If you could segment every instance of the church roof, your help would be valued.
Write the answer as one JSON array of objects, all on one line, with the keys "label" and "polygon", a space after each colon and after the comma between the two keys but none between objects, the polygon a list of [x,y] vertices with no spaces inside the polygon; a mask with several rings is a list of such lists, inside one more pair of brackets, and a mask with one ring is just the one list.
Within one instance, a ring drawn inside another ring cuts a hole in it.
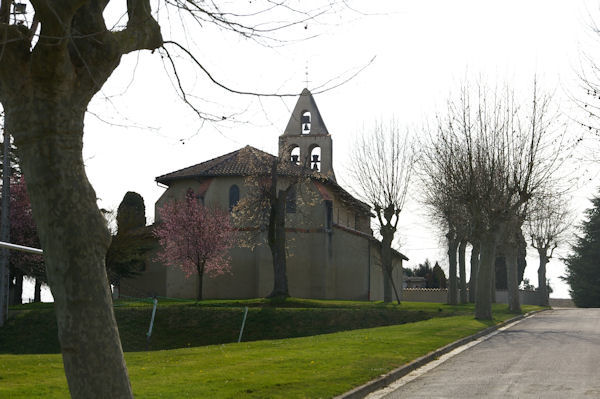
[{"label": "church roof", "polygon": [[157,177],[156,181],[163,184],[169,185],[172,181],[187,178],[224,176],[246,176],[259,173],[269,173],[268,167],[277,157],[253,147],[247,146],[241,149],[195,165]]},{"label": "church roof", "polygon": [[[277,160],[276,156],[260,150],[251,146],[247,146],[238,150],[192,166],[159,176],[155,180],[159,183],[168,185],[177,180],[224,176],[237,176],[266,175],[270,174],[273,161]],[[369,214],[371,207],[355,198],[332,179],[318,172],[290,163],[284,169],[280,167],[278,171],[280,175],[288,176],[309,175],[312,180],[326,185],[339,195],[340,199],[350,205],[358,208]]]}]

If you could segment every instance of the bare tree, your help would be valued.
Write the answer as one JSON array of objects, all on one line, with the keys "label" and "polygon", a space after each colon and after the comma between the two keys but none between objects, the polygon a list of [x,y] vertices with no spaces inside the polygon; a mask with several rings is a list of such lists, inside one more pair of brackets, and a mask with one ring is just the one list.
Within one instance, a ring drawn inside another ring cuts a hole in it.
[{"label": "bare tree", "polygon": [[[127,25],[122,26],[120,20],[111,28],[105,19],[105,9],[110,1],[86,1],[64,0],[58,3],[44,0],[32,0],[35,15],[27,21],[13,19],[13,0],[2,0],[0,10],[0,100],[5,112],[5,128],[15,139],[24,174],[28,177],[27,186],[44,253],[49,285],[53,295],[65,372],[72,398],[122,398],[133,397],[114,316],[104,263],[111,237],[97,205],[97,196],[86,176],[82,155],[84,118],[89,103],[119,64],[122,56],[136,51],[165,49],[156,10],[153,14],[149,0],[130,0],[126,2]],[[256,40],[264,39],[279,29],[306,21],[331,8],[327,6],[305,12],[295,9],[286,2],[251,2],[245,13],[223,8],[216,2],[168,0],[160,12],[172,12],[201,30],[211,25]],[[294,20],[281,22],[255,21],[253,17],[273,10],[290,12]],[[199,113],[204,119],[210,116]]]},{"label": "bare tree", "polygon": [[[248,158],[244,160],[254,172],[246,176],[244,186],[248,191],[234,209],[234,215],[237,223],[242,229],[250,227],[259,235],[266,230],[267,234],[267,243],[271,251],[274,275],[273,289],[268,297],[288,297],[287,262],[286,214],[290,207],[294,206],[294,213],[302,213],[302,209],[314,202],[316,198],[309,185],[311,178],[320,178],[317,172],[303,166],[299,166],[287,159],[280,158],[252,149],[248,149]],[[256,234],[249,234],[246,245],[254,246],[258,238]]]},{"label": "bare tree", "polygon": [[510,88],[491,90],[479,85],[473,94],[468,86],[463,87],[456,98],[449,100],[447,114],[438,118],[437,127],[426,150],[425,171],[431,181],[444,181],[438,187],[444,191],[443,195],[453,204],[458,204],[468,211],[473,233],[473,239],[480,243],[480,262],[477,275],[476,307],[475,316],[479,319],[491,319],[492,270],[497,246],[517,216],[521,214],[527,202],[539,193],[558,166],[558,155],[560,148],[557,142],[556,120],[550,112],[550,96],[540,95],[535,82],[530,106],[520,106]]},{"label": "bare tree", "polygon": [[[449,273],[448,280],[448,304],[459,304],[458,289],[461,288],[461,303],[466,303],[466,279],[465,254],[467,241],[470,235],[470,226],[468,210],[454,200],[456,193],[450,193],[450,178],[444,170],[434,171],[435,163],[431,164],[428,158],[431,154],[425,154],[420,163],[422,200],[428,208],[434,223],[440,226],[442,230],[447,232],[445,235],[448,248]],[[459,270],[460,280],[457,279],[457,269]],[[452,162],[452,158],[445,161]]]},{"label": "bare tree", "polygon": [[546,267],[553,255],[555,250],[565,239],[565,234],[569,229],[572,223],[571,213],[568,208],[565,200],[555,195],[546,195],[540,197],[532,204],[531,211],[527,223],[527,228],[531,241],[531,246],[537,250],[539,258],[538,279],[538,289],[542,301],[542,305],[549,306],[548,287],[546,275]]},{"label": "bare tree", "polygon": [[401,130],[396,122],[392,121],[386,127],[381,123],[376,123],[372,131],[362,134],[358,139],[351,154],[351,164],[349,172],[357,187],[356,193],[359,198],[373,208],[377,217],[378,231],[382,238],[381,258],[384,281],[384,302],[392,302],[392,288],[400,304],[400,296],[392,278],[392,245],[398,226],[399,216],[405,204],[415,162],[417,158],[417,154],[410,140],[408,131]]}]

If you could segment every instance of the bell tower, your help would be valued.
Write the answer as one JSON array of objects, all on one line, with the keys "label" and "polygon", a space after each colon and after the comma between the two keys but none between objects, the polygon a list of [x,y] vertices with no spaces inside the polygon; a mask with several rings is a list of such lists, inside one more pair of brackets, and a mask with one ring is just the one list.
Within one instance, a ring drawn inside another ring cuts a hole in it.
[{"label": "bell tower", "polygon": [[279,138],[279,158],[286,159],[291,162],[318,170],[323,174],[331,178],[335,181],[335,176],[332,165],[332,139],[324,123],[315,101],[309,90],[305,88],[300,95],[284,132]]}]

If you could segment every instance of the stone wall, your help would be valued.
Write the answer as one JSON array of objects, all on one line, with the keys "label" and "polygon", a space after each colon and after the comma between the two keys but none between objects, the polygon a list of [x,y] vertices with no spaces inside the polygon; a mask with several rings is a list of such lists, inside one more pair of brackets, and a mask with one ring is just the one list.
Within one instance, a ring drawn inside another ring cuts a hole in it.
[{"label": "stone wall", "polygon": [[[402,295],[402,300],[409,302],[422,302],[443,303],[447,303],[447,289],[412,288],[404,288]],[[519,292],[521,304],[534,305],[539,305],[540,303],[537,291],[528,291],[520,290]],[[507,303],[508,294],[506,290],[496,290],[496,303]],[[459,293],[458,297],[460,297],[460,289]]]},{"label": "stone wall", "polygon": [[409,302],[423,302],[446,303],[447,301],[447,289],[427,288],[405,288],[402,292],[402,300]]}]

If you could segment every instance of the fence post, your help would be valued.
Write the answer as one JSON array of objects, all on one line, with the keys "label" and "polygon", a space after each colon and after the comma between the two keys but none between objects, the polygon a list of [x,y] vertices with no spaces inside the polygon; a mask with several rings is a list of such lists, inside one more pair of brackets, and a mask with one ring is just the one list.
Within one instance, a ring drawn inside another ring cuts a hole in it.
[{"label": "fence post", "polygon": [[147,337],[147,350],[149,350],[150,340],[153,328],[153,324],[154,322],[155,316],[158,300],[156,296],[153,299],[153,307],[149,329],[146,335]]},{"label": "fence post", "polygon": [[246,320],[248,311],[248,307],[246,306],[245,308],[244,315],[240,331],[239,337],[237,342],[240,343],[242,338],[243,332],[245,325]]}]

